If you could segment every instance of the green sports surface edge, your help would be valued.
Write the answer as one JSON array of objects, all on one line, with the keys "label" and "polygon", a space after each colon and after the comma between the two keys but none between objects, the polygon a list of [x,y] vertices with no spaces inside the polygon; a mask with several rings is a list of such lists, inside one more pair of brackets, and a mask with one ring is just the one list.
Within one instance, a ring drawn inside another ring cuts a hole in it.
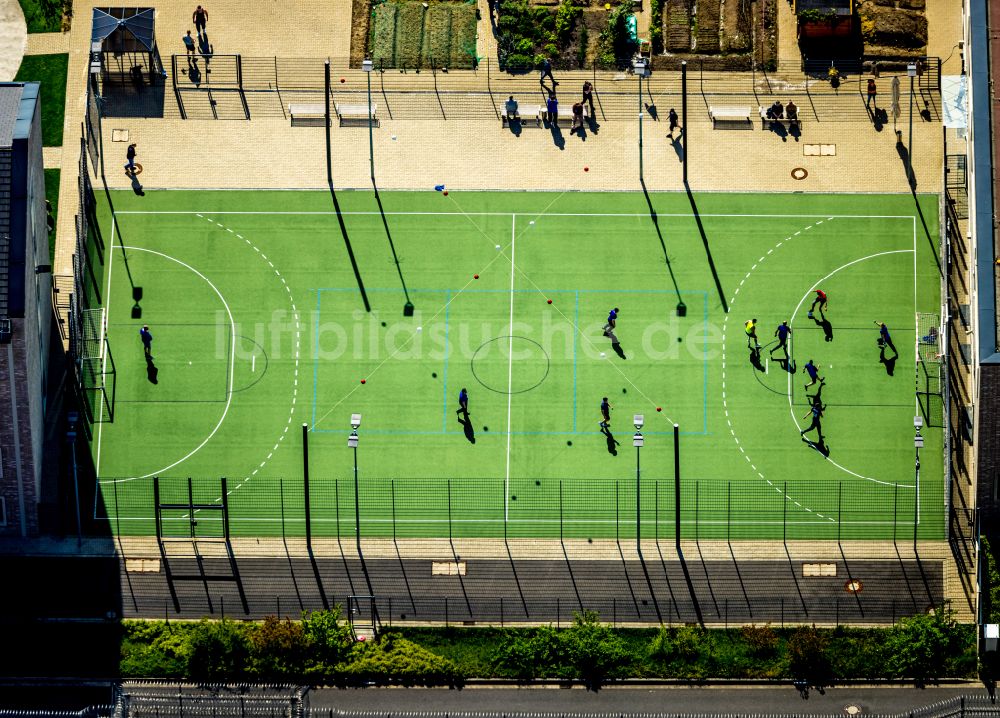
[{"label": "green sports surface edge", "polygon": [[[944,536],[944,501],[941,411],[928,326],[940,307],[937,195],[694,194],[590,193],[381,192],[384,220],[372,192],[339,192],[339,219],[328,192],[150,191],[143,197],[113,191],[114,220],[104,197],[98,212],[105,249],[95,277],[106,311],[108,346],[106,393],[114,386],[113,422],[100,401],[92,448],[99,479],[92,512],[120,534],[150,535],[156,530],[152,477],[160,477],[160,503],[180,504],[193,502],[221,506],[224,476],[231,531],[234,536],[304,535],[303,424],[308,436],[311,529],[314,536],[354,536],[356,456],[359,519],[362,536],[600,538],[635,536],[637,512],[645,538],[672,538],[675,530],[675,423],[679,439],[681,534],[688,539],[891,539]],[[220,535],[221,511],[162,510],[162,535]],[[812,358],[822,377],[822,442],[807,419],[819,383],[807,389],[803,366]],[[612,307],[619,307],[617,353],[602,328]],[[792,327],[787,362],[772,333],[783,319]],[[915,469],[913,416],[924,418],[919,478]],[[743,322],[757,317],[761,351],[749,349]],[[823,317],[808,314],[817,286],[830,296]],[[896,352],[879,348],[877,322],[887,323]],[[357,453],[347,446],[354,412],[362,415]],[[148,363],[138,333],[144,323],[155,337]],[[643,448],[634,448],[633,415],[643,414]],[[132,285],[142,287],[141,318],[132,318]],[[610,428],[601,431],[601,398],[612,404]],[[461,388],[469,393],[468,417],[458,409]]]}]

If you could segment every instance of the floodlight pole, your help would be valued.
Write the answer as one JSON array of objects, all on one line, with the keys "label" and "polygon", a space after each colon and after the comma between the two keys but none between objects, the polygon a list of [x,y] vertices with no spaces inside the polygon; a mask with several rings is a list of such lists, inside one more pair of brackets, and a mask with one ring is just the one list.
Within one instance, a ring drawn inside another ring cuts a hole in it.
[{"label": "floodlight pole", "polygon": [[638,81],[638,100],[639,122],[639,166],[640,182],[644,182],[643,149],[643,113],[642,88],[643,68],[637,69]]},{"label": "floodlight pole", "polygon": [[325,91],[324,95],[325,101],[325,109],[324,113],[325,125],[326,157],[327,162],[328,180],[331,187],[333,182],[332,177],[332,169],[331,146],[330,127],[331,123],[330,118],[330,62],[329,59],[325,61],[324,76]]},{"label": "floodlight pole", "polygon": [[682,115],[681,123],[682,155],[682,176],[683,182],[686,187],[688,180],[688,146],[687,139],[688,135],[687,130],[687,61],[681,61]]},{"label": "floodlight pole", "polygon": [[359,494],[358,466],[357,459],[357,447],[358,443],[356,429],[352,433],[353,441],[349,442],[353,451],[354,471],[354,491],[356,547],[358,554],[360,560],[362,555],[360,536],[360,517]]},{"label": "floodlight pole", "polygon": [[640,456],[642,444],[641,441],[636,444],[636,543],[637,553],[642,556],[641,545],[641,498],[640,461]]},{"label": "floodlight pole", "polygon": [[304,503],[305,525],[305,534],[307,546],[311,546],[311,521],[310,498],[309,469],[308,446],[308,424],[303,422],[302,427],[303,453],[303,481]]}]

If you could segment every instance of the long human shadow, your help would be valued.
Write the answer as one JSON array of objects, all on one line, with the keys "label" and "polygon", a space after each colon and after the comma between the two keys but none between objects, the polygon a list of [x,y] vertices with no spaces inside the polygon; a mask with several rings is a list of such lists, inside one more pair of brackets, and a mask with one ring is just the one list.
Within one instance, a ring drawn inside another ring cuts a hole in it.
[{"label": "long human shadow", "polygon": [[457,420],[463,427],[463,431],[466,439],[472,444],[476,444],[475,432],[474,427],[467,412],[462,412],[457,415]]},{"label": "long human shadow", "polygon": [[329,70],[327,65],[327,78],[325,96],[326,107],[325,118],[326,160],[328,185],[340,229],[366,312],[371,312],[371,307],[354,253],[335,189],[332,174],[332,163],[329,112],[330,95],[329,90]]},{"label": "long human shadow", "polygon": [[898,353],[894,353],[892,357],[886,357],[886,349],[883,345],[880,350],[880,355],[879,362],[884,365],[886,371],[888,376],[893,376],[896,362],[898,358]]},{"label": "long human shadow", "polygon": [[158,384],[158,369],[155,365],[151,356],[146,356],[146,364],[147,378],[149,382],[155,385]]},{"label": "long human shadow", "polygon": [[618,452],[617,447],[621,445],[613,436],[608,428],[601,426],[601,433],[606,437],[607,451],[613,456],[617,456]]},{"label": "long human shadow", "polygon": [[678,304],[684,304],[681,295],[667,250],[664,238],[658,220],[658,214],[653,206],[651,199],[645,184],[644,179],[640,178],[640,181],[648,208],[663,254],[666,266],[677,296]]},{"label": "long human shadow", "polygon": [[824,340],[827,342],[833,342],[833,328],[831,323],[826,318],[824,314],[820,311],[818,319],[814,315],[812,318],[815,324],[820,327],[824,334]]},{"label": "long human shadow", "polygon": [[713,258],[707,236],[704,229],[696,203],[689,185],[686,181],[684,185],[701,238],[705,249],[706,255],[708,261],[724,312],[728,313],[729,309],[728,304]]},{"label": "long human shadow", "polygon": [[405,281],[390,229],[383,207],[378,189],[373,180],[374,194],[391,251],[407,304],[407,308],[411,307],[410,299]]}]

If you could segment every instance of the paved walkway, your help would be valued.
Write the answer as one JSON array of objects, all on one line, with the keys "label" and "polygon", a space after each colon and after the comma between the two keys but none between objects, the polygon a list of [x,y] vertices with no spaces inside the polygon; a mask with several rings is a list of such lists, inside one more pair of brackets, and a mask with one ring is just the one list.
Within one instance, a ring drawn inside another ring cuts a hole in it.
[{"label": "paved walkway", "polygon": [[23,14],[19,4],[17,0],[0,0],[0,82],[12,81],[20,65],[24,52],[27,40],[27,31]]}]

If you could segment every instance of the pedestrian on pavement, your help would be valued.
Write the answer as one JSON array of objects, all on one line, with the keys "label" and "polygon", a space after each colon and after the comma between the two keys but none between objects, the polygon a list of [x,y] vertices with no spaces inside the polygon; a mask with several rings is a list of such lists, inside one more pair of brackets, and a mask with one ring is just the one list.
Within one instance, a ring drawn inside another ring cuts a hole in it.
[{"label": "pedestrian on pavement", "polygon": [[582,92],[582,102],[589,104],[590,116],[592,119],[596,117],[593,95],[593,86],[589,80],[584,82]]},{"label": "pedestrian on pavement", "polygon": [[898,355],[898,352],[893,343],[888,329],[885,323],[876,320],[874,323],[879,326],[879,337],[878,342],[879,348],[888,346],[894,353]]},{"label": "pedestrian on pavement", "polygon": [[546,116],[550,124],[554,126],[558,126],[558,102],[554,92],[550,92],[546,105]]},{"label": "pedestrian on pavement", "polygon": [[821,315],[823,315],[827,305],[827,295],[822,289],[816,289],[815,292],[816,296],[813,300],[812,304],[808,313],[808,318],[813,318],[814,311],[818,308]]},{"label": "pedestrian on pavement", "polygon": [[140,338],[144,349],[144,356],[151,359],[151,344],[153,340],[153,336],[149,330],[148,325],[144,325],[139,331]]},{"label": "pedestrian on pavement", "polygon": [[571,134],[579,130],[582,131],[584,122],[584,111],[582,102],[576,102],[572,107],[572,119]]},{"label": "pedestrian on pavement", "polygon": [[869,78],[867,81],[867,96],[866,109],[872,110],[876,113],[878,109],[876,99],[877,93],[877,88],[875,78]]},{"label": "pedestrian on pavement", "polygon": [[818,377],[818,369],[810,358],[804,367],[804,372],[806,372],[810,378],[810,382],[804,385],[806,389],[816,384],[818,380],[821,385],[825,384],[825,379],[821,377]]},{"label": "pedestrian on pavement", "polygon": [[600,428],[607,430],[609,428],[610,420],[610,414],[611,406],[607,397],[603,397],[600,408],[602,420],[599,424]]},{"label": "pedestrian on pavement", "polygon": [[456,413],[463,414],[467,416],[469,414],[468,407],[468,395],[467,391],[465,387],[463,387],[460,392],[459,397],[459,402],[460,406]]},{"label": "pedestrian on pavement", "polygon": [[548,77],[552,81],[553,87],[557,86],[559,83],[555,81],[552,71],[551,61],[547,58],[542,63],[540,78],[540,83],[544,83],[545,78]]},{"label": "pedestrian on pavement", "polygon": [[194,11],[192,18],[199,36],[205,31],[208,15],[207,11],[199,4]]},{"label": "pedestrian on pavement", "polygon": [[673,138],[674,134],[674,130],[679,128],[679,121],[678,116],[674,108],[670,108],[668,115],[669,121],[669,135]]},{"label": "pedestrian on pavement", "polygon": [[756,332],[757,320],[758,319],[754,318],[745,322],[745,329],[747,336],[748,348],[760,347]]},{"label": "pedestrian on pavement", "polygon": [[136,143],[132,143],[128,146],[127,153],[127,162],[125,165],[126,174],[134,174],[135,170]]},{"label": "pedestrian on pavement", "polygon": [[802,417],[804,419],[811,416],[811,422],[810,426],[800,432],[800,436],[802,436],[815,428],[822,442],[821,419],[826,407],[818,402],[812,404],[808,413]]},{"label": "pedestrian on pavement", "polygon": [[786,357],[788,356],[787,343],[787,339],[792,331],[785,320],[777,328],[774,334],[778,339],[778,345],[770,350],[770,354],[773,356],[774,352],[780,349],[784,350]]},{"label": "pedestrian on pavement", "polygon": [[196,48],[196,44],[194,39],[191,34],[191,30],[188,30],[186,35],[182,39],[186,48],[187,54],[191,55],[195,54]]}]

